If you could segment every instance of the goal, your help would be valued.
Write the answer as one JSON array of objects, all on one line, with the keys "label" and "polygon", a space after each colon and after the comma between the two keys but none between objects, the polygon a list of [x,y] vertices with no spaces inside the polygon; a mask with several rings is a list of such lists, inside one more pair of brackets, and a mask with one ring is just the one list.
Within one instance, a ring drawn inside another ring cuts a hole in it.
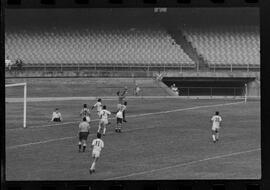
[{"label": "goal", "polygon": [[27,83],[17,83],[13,84],[7,84],[6,83],[5,88],[22,87],[24,88],[23,99],[23,128],[26,128],[26,115],[27,99]]}]

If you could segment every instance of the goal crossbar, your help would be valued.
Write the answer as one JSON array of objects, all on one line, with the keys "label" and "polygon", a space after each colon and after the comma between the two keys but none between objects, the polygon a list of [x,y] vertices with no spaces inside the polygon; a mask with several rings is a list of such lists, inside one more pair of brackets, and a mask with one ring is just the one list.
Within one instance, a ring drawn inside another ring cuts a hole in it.
[{"label": "goal crossbar", "polygon": [[23,115],[23,127],[26,128],[26,114],[27,98],[27,83],[15,83],[13,84],[6,84],[5,87],[13,87],[24,86],[24,99],[23,103],[24,101],[24,105],[23,108],[24,106]]},{"label": "goal crossbar", "polygon": [[26,83],[15,83],[13,84],[6,84],[5,87],[9,87],[22,86],[26,86]]}]

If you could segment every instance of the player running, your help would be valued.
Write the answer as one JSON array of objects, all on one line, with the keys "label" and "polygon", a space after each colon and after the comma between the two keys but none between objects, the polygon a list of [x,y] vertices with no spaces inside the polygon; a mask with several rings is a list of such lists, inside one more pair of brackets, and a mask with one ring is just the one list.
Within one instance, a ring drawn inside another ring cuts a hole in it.
[{"label": "player running", "polygon": [[78,145],[79,149],[79,152],[81,152],[81,148],[83,144],[83,152],[85,152],[86,147],[86,143],[90,130],[90,126],[88,122],[87,121],[86,117],[84,117],[82,122],[80,122],[79,127],[78,135],[79,137],[79,141]]},{"label": "player running", "polygon": [[99,134],[101,130],[102,127],[103,131],[103,135],[105,136],[106,131],[106,127],[109,123],[108,120],[108,116],[111,115],[111,112],[107,110],[106,111],[106,106],[104,105],[102,110],[100,112],[100,118],[101,118],[99,123],[98,132]]},{"label": "player running", "polygon": [[221,124],[222,119],[220,115],[219,117],[219,113],[217,110],[215,114],[211,119],[212,125],[212,135],[213,141],[214,143],[218,141],[219,139],[219,131]]},{"label": "player running", "polygon": [[92,142],[92,148],[93,146],[92,155],[93,161],[90,169],[89,170],[90,174],[93,174],[91,173],[95,172],[95,167],[96,163],[98,160],[100,156],[101,151],[104,147],[104,143],[101,139],[101,134],[99,133],[97,133],[97,139],[94,139]]},{"label": "player running", "polygon": [[85,117],[87,122],[90,123],[90,111],[87,107],[87,104],[85,104],[84,103],[83,108],[80,113],[80,115],[83,119]]},{"label": "player running", "polygon": [[97,112],[99,118],[100,116],[100,112],[102,109],[102,99],[99,98],[96,103],[92,106],[91,110],[96,107],[97,108]]}]

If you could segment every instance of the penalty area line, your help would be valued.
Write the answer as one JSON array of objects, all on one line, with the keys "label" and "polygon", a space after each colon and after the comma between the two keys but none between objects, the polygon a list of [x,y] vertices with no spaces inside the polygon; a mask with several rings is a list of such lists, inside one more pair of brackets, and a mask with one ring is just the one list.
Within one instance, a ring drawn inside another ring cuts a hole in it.
[{"label": "penalty area line", "polygon": [[[244,101],[239,101],[241,102],[224,103],[222,104],[206,105],[200,106],[196,106],[188,108],[183,108],[171,110],[156,112],[145,113],[141,114],[131,115],[125,116],[128,118],[133,118],[146,116],[155,115],[171,113],[176,112],[191,110],[203,108],[213,107],[224,106],[239,104],[244,103]],[[36,129],[49,127],[58,126],[62,126],[70,124],[72,124],[80,122],[81,121],[73,121],[71,122],[67,122],[55,124],[47,125],[43,125],[36,127],[32,126],[30,127],[26,127],[29,129]],[[15,128],[13,129],[6,129],[6,131],[11,131],[22,130],[26,130],[22,128]],[[99,121],[99,119],[90,120],[93,122],[94,121]],[[116,118],[109,118],[110,120]]]},{"label": "penalty area line", "polygon": [[120,176],[104,179],[105,180],[115,180],[122,179],[135,176],[151,173],[160,171],[165,170],[181,167],[187,166],[211,160],[219,159],[228,157],[235,156],[252,152],[259,151],[261,150],[261,148],[258,148],[249,150],[246,151],[236,152],[228,154],[218,155],[219,156],[210,157],[198,160],[187,162],[179,164],[169,166],[161,168],[154,169],[152,170],[148,170],[140,172],[133,173],[126,175]]}]

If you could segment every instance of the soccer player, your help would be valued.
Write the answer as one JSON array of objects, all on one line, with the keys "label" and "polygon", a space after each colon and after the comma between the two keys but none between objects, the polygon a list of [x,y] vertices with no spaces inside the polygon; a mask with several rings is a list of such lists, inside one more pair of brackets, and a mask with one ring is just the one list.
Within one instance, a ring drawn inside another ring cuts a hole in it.
[{"label": "soccer player", "polygon": [[135,96],[136,96],[140,95],[140,91],[142,90],[140,88],[137,83],[134,90],[135,94]]},{"label": "soccer player", "polygon": [[123,119],[123,108],[124,110],[123,104],[122,106],[118,112],[116,114],[116,125],[115,132],[119,132],[120,134],[121,131]]},{"label": "soccer player", "polygon": [[120,90],[119,92],[118,90],[117,94],[118,98],[117,111],[118,112],[123,104],[123,102],[126,96],[128,90],[126,86],[121,94]]},{"label": "soccer player", "polygon": [[58,108],[56,108],[52,115],[52,117],[51,121],[56,122],[61,122],[63,119],[61,113],[60,113]]},{"label": "soccer player", "polygon": [[79,127],[78,135],[79,137],[79,141],[78,145],[79,149],[79,153],[81,150],[82,145],[83,147],[83,152],[85,152],[86,147],[86,143],[90,130],[90,126],[88,122],[87,121],[86,117],[84,117],[82,122],[80,122]]},{"label": "soccer player", "polygon": [[91,109],[91,110],[96,107],[97,109],[97,113],[100,118],[100,112],[102,109],[102,100],[99,98],[96,103],[96,104],[93,105]]},{"label": "soccer player", "polygon": [[87,107],[87,104],[85,104],[84,103],[83,108],[80,113],[80,115],[83,119],[85,117],[87,122],[90,123],[91,119],[90,121],[90,111]]},{"label": "soccer player", "polygon": [[106,111],[106,106],[104,105],[102,110],[100,112],[100,118],[101,118],[99,123],[98,132],[99,134],[101,130],[102,127],[103,131],[103,135],[105,136],[106,131],[106,127],[109,123],[108,120],[108,116],[111,115],[111,112],[107,110]]},{"label": "soccer player", "polygon": [[127,102],[125,101],[123,105],[121,107],[123,114],[123,122],[127,122],[126,119],[125,114],[126,116],[125,112],[126,113]]},{"label": "soccer player", "polygon": [[101,139],[101,134],[99,133],[97,133],[97,139],[94,139],[92,142],[92,148],[93,146],[92,155],[93,161],[90,169],[89,170],[90,174],[93,174],[91,173],[95,172],[95,167],[96,163],[98,160],[100,156],[101,151],[104,147],[104,143]]},{"label": "soccer player", "polygon": [[219,139],[219,131],[221,124],[222,119],[221,116],[220,116],[218,111],[217,110],[214,116],[213,115],[211,119],[212,125],[212,135],[213,141],[214,143],[218,141]]}]

